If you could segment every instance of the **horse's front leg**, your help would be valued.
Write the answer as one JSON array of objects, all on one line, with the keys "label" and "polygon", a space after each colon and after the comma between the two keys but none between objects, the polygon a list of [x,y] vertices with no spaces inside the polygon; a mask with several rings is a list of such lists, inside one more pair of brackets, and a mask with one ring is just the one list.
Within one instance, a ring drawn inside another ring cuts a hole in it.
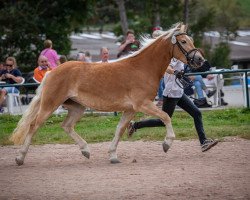
[{"label": "horse's front leg", "polygon": [[169,148],[170,148],[172,144],[174,139],[175,139],[175,135],[173,129],[171,121],[171,119],[167,113],[161,110],[151,101],[144,101],[141,105],[139,109],[139,111],[149,115],[157,116],[158,117],[162,120],[166,127],[167,132],[166,135],[166,136],[162,145],[163,145],[163,148],[164,152],[167,152]]},{"label": "horse's front leg", "polygon": [[114,138],[113,139],[109,149],[110,159],[111,164],[120,163],[120,161],[118,159],[116,150],[120,139],[128,125],[128,124],[133,118],[135,114],[135,112],[133,111],[125,111],[122,116],[117,126]]}]

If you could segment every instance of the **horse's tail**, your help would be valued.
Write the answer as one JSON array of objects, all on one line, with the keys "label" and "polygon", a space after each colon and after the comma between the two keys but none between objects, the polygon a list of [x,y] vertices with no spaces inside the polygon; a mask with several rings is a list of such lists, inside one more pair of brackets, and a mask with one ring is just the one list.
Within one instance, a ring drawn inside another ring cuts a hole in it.
[{"label": "horse's tail", "polygon": [[38,88],[37,88],[35,97],[32,100],[28,108],[25,112],[22,117],[18,123],[16,128],[13,132],[10,138],[10,139],[15,145],[19,145],[23,144],[26,137],[29,132],[31,124],[35,121],[37,116],[40,108],[40,104],[42,92],[42,89],[46,80],[48,73],[46,73],[45,78],[44,76],[43,80]]}]

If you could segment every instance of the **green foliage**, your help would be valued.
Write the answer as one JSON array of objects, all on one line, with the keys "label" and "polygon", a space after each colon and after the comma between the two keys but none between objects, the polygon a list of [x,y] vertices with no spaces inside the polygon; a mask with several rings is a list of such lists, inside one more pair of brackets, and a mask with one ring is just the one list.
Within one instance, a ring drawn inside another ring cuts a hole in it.
[{"label": "green foliage", "polygon": [[[15,56],[22,71],[29,71],[35,67],[37,58],[43,47],[43,41],[46,39],[51,39],[58,53],[67,55],[69,53],[71,46],[70,40],[68,36],[74,31],[79,32],[84,27],[94,27],[101,32],[105,25],[116,24],[113,28],[116,35],[121,35],[121,30],[119,12],[116,4],[114,0],[100,0],[96,1],[90,0],[37,0],[14,0],[10,1],[0,1],[0,61],[2,61],[8,56]],[[209,30],[218,30],[229,38],[228,36],[235,32],[240,26],[250,26],[250,0],[193,0],[189,2],[189,20],[190,32],[193,37],[197,47],[202,47],[203,32]],[[173,24],[183,20],[184,1],[174,0],[152,0],[142,1],[126,0],[125,4],[128,21],[130,29],[134,29],[136,34],[146,33],[151,34],[156,22],[156,13],[160,14],[160,25],[166,30]]]},{"label": "green foliage", "polygon": [[204,7],[203,3],[200,1],[193,1],[193,2],[190,6],[190,10],[193,12],[190,12],[189,23],[190,31],[193,38],[196,46],[198,47],[202,47],[203,35],[204,37],[203,33],[206,31],[211,30],[212,27],[214,23],[215,17],[213,8],[210,8]]},{"label": "green foliage", "polygon": [[43,41],[50,38],[53,42],[53,46],[59,54],[68,54],[70,50],[71,44],[68,37],[70,33],[80,27],[85,23],[91,9],[91,4],[84,0],[50,0],[46,1],[42,0],[37,1],[31,0],[26,1],[22,0],[18,1],[9,1],[0,3],[0,38],[1,36],[0,45],[0,60],[4,60],[8,56],[15,56],[19,65],[23,71],[30,71],[36,64],[37,57],[43,48]]},{"label": "green foliage", "polygon": [[[148,33],[150,34],[152,33],[152,29],[155,25],[155,13],[157,12],[156,3],[157,2],[159,6],[159,10],[158,11],[161,17],[161,24],[160,24],[165,30],[169,28],[174,23],[181,21],[182,21],[182,5],[180,1],[176,0],[160,0],[136,1],[128,0],[130,1],[126,1],[125,7],[126,7],[129,29],[133,29],[137,35],[142,34]],[[119,21],[117,21],[116,25],[113,30],[114,31],[116,35],[122,35],[122,32]]]},{"label": "green foliage", "polygon": [[[250,109],[222,109],[224,110],[204,111],[203,114],[203,121],[207,136],[214,138],[220,138],[228,136],[239,136],[245,138],[250,139],[250,126],[249,122],[250,114]],[[98,142],[111,141],[114,135],[115,129],[120,119],[120,113],[118,117],[112,116],[101,116],[91,115],[83,117],[76,125],[76,131],[89,143]],[[33,144],[58,143],[73,143],[72,139],[64,132],[60,125],[65,116],[51,116],[46,122],[38,131],[38,132],[33,139]],[[172,119],[173,128],[178,139],[184,139],[197,138],[197,134],[195,130],[193,119],[185,112],[176,111]],[[10,145],[11,143],[8,139],[20,119],[20,116],[0,115],[0,122],[1,126],[0,133],[0,145]],[[157,128],[146,128],[138,130],[133,136],[132,140],[162,140],[165,136],[166,132],[164,127],[159,127]],[[136,121],[151,117],[138,113],[135,118]],[[122,140],[128,140],[125,135]]]},{"label": "green foliage", "polygon": [[242,9],[241,14],[242,12],[242,17],[239,21],[239,26],[243,28],[250,27],[250,0],[237,0],[237,1],[240,5]]},{"label": "green foliage", "polygon": [[229,56],[230,52],[230,48],[228,44],[229,43],[222,42],[217,45],[216,46],[214,50],[211,55],[210,61],[212,66],[219,66],[225,68],[229,67],[231,63],[230,64]]}]

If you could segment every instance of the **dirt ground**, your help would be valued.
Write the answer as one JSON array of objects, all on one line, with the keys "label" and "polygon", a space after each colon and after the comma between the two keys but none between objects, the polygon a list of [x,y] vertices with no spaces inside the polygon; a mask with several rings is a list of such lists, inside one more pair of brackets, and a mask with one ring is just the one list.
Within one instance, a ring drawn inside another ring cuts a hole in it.
[{"label": "dirt ground", "polygon": [[172,147],[167,154],[163,153],[161,142],[145,142],[141,141],[131,142],[121,142],[118,147],[118,155],[122,163],[118,164],[110,164],[108,158],[108,153],[109,142],[94,144],[90,144],[91,156],[89,160],[82,156],[77,145],[53,145],[31,146],[23,166],[17,166],[14,161],[18,147],[11,146],[5,147],[0,147],[0,199],[16,199],[20,200],[35,199],[49,199],[91,200],[130,199],[157,200],[161,199],[174,200],[188,199],[197,200],[207,199],[220,200],[225,199],[229,200],[234,199],[250,200],[250,141],[237,138],[227,138],[206,153],[202,153],[197,140],[181,141],[175,141]]}]

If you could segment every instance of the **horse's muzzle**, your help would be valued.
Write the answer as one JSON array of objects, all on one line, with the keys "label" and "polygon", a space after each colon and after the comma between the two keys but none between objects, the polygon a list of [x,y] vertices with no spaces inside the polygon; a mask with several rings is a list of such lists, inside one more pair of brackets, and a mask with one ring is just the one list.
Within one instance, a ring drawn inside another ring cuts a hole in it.
[{"label": "horse's muzzle", "polygon": [[192,68],[198,68],[202,66],[205,60],[198,50],[194,51],[192,51],[187,57],[188,65]]}]

